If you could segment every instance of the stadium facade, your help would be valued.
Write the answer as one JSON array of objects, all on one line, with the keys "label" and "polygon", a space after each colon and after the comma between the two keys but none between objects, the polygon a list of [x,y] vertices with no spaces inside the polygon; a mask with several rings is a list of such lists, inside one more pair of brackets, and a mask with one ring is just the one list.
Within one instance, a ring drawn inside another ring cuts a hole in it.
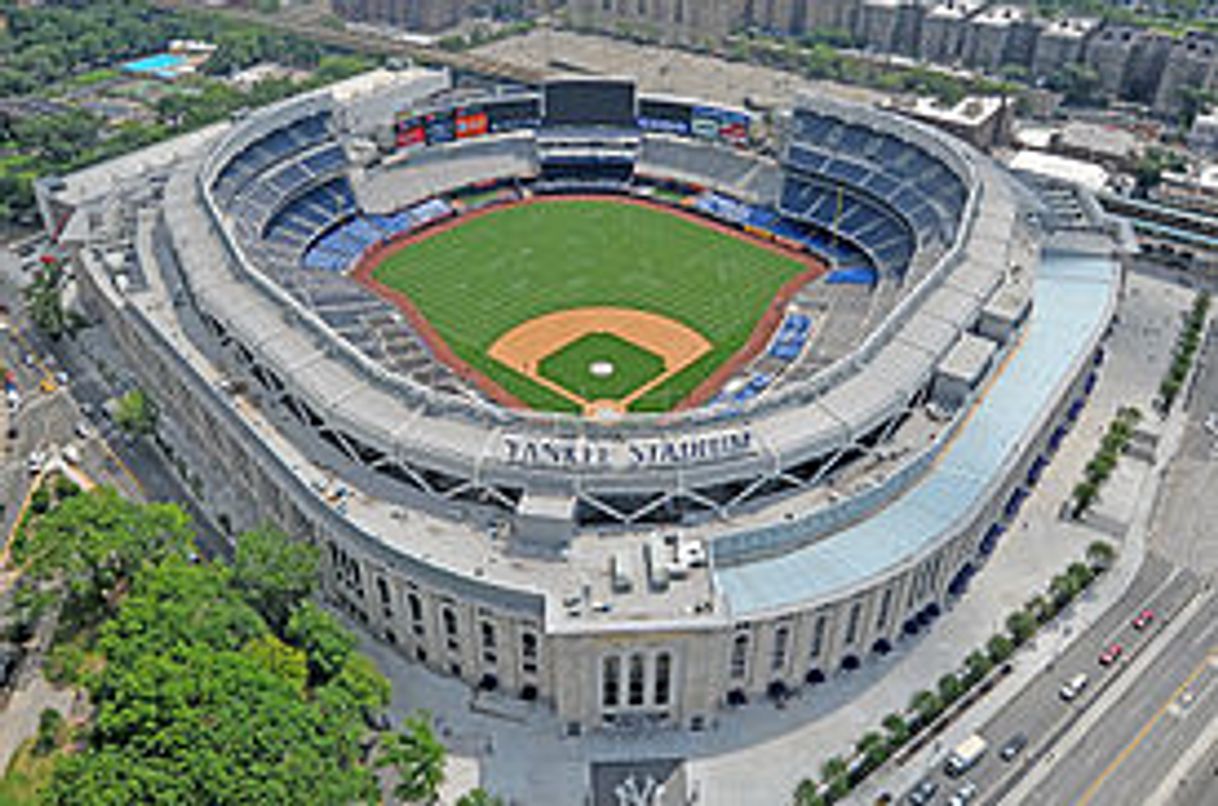
[{"label": "stadium facade", "polygon": [[[1074,189],[1027,186],[979,153],[921,124],[818,96],[801,97],[774,123],[775,139],[759,141],[749,114],[712,103],[636,94],[630,81],[581,79],[478,95],[452,89],[442,72],[376,72],[68,177],[38,183],[47,230],[71,253],[84,304],[122,350],[130,377],[161,404],[163,444],[206,509],[230,532],[268,521],[322,549],[325,597],[406,658],[467,682],[489,709],[519,699],[549,704],[571,733],[661,725],[700,730],[724,707],[813,685],[878,658],[923,630],[963,592],[1011,523],[1083,405],[1094,381],[1123,276],[1113,241],[1092,200]],[[351,281],[350,270],[392,242],[486,205],[571,191],[662,199],[754,237],[814,253],[831,269],[790,298],[765,350],[739,368],[712,402],[691,409],[605,421],[504,408],[443,362],[397,307]]]}]

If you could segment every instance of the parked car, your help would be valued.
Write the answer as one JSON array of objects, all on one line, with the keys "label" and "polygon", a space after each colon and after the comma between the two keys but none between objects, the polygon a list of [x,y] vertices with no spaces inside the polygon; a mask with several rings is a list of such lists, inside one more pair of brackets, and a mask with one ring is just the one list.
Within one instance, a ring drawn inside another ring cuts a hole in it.
[{"label": "parked car", "polygon": [[1099,657],[1099,662],[1101,666],[1108,666],[1114,663],[1120,658],[1123,653],[1123,648],[1121,644],[1117,643],[1113,643],[1103,651]]},{"label": "parked car", "polygon": [[1141,611],[1132,621],[1132,625],[1135,629],[1140,631],[1151,625],[1155,619],[1155,612],[1149,608]]}]

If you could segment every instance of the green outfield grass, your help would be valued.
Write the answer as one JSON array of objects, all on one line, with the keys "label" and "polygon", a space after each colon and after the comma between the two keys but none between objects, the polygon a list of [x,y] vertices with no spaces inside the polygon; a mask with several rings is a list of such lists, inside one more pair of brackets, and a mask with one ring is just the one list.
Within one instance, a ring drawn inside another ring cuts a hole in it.
[{"label": "green outfield grass", "polygon": [[723,362],[742,347],[781,286],[806,268],[802,263],[669,213],[612,201],[567,201],[510,207],[490,212],[400,251],[375,269],[373,276],[384,285],[407,294],[456,354],[526,403],[537,409],[575,411],[575,405],[489,357],[485,352],[505,331],[542,314],[586,306],[614,306],[643,310],[671,317],[697,330],[715,346],[709,353],[635,402],[634,411],[663,411],[679,402]]}]

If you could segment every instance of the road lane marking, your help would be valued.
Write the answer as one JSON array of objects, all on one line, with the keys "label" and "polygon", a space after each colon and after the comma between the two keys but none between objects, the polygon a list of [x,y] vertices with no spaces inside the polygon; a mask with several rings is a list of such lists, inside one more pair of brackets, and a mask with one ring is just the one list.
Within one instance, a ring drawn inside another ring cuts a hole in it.
[{"label": "road lane marking", "polygon": [[1196,665],[1183,682],[1173,691],[1171,695],[1156,711],[1135,736],[1092,782],[1077,802],[1075,806],[1087,806],[1110,776],[1119,768],[1146,738],[1157,724],[1168,712],[1171,707],[1210,665],[1218,650],[1215,646],[1206,658]]}]

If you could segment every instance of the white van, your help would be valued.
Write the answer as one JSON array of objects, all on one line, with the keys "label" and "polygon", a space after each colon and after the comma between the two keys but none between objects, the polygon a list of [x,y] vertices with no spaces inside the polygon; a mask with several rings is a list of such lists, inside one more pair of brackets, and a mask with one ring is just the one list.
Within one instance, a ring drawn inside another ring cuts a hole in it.
[{"label": "white van", "polygon": [[945,772],[950,776],[957,777],[962,775],[978,763],[988,748],[988,742],[980,735],[974,734],[966,739],[957,746],[949,756],[945,765]]}]

